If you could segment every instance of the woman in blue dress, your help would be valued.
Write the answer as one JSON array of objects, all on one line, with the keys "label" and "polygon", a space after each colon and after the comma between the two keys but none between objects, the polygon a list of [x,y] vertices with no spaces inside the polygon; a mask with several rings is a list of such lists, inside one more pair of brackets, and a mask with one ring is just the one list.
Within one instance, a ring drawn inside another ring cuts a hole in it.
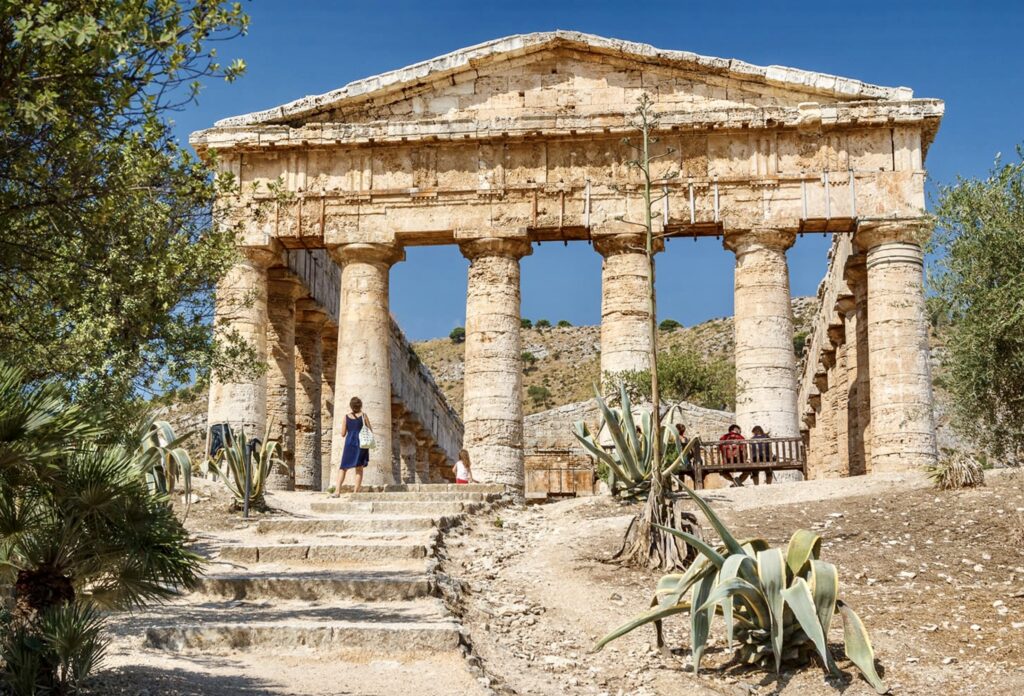
[{"label": "woman in blue dress", "polygon": [[344,444],[337,481],[332,497],[338,498],[348,470],[355,469],[355,479],[354,492],[360,492],[363,475],[363,469],[369,464],[369,449],[360,448],[360,432],[364,426],[372,433],[372,427],[368,418],[362,411],[362,401],[357,397],[353,397],[350,401],[350,413],[346,414],[342,426],[341,435],[344,439]]}]

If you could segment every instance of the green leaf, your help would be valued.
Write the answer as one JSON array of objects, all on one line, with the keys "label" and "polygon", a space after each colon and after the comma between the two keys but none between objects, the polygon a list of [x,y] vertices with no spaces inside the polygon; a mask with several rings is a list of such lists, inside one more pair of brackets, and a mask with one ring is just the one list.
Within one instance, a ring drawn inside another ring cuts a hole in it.
[{"label": "green leaf", "polygon": [[789,606],[796,620],[805,634],[814,645],[822,661],[824,668],[834,676],[840,674],[827,647],[827,637],[819,620],[809,586],[803,578],[797,577],[789,588],[782,591],[783,599]]},{"label": "green leaf", "polygon": [[[701,608],[691,612],[691,638],[692,660],[694,674],[699,673],[700,662],[705,649],[710,630],[710,625],[713,608]],[[691,607],[704,607],[716,583],[716,575],[709,574],[705,576],[692,588]]]},{"label": "green leaf", "polygon": [[745,552],[740,544],[703,499],[692,490],[684,486],[681,490],[692,499],[703,512],[716,532],[720,537],[730,553],[744,554]]},{"label": "green leaf", "polygon": [[[769,611],[764,596],[754,585],[739,577],[734,577],[726,581],[720,581],[700,609],[713,609],[715,604],[727,598],[739,597],[743,599],[751,609],[757,625],[766,626],[770,623]],[[731,622],[733,614],[725,612],[725,601],[723,607],[723,615],[727,622]],[[733,632],[729,631],[730,637]]]},{"label": "green leaf", "polygon": [[817,560],[811,560],[811,580],[810,585],[812,589],[817,614],[826,638],[830,629],[832,618],[835,612],[839,586],[837,568],[832,564]]},{"label": "green leaf", "polygon": [[865,678],[879,694],[887,693],[888,689],[875,670],[873,648],[865,627],[855,612],[840,600],[837,605],[843,618],[844,630],[844,643],[846,655],[859,669]]},{"label": "green leaf", "polygon": [[781,667],[784,609],[784,601],[781,593],[786,584],[786,571],[784,558],[781,549],[771,549],[757,553],[758,571],[762,589],[769,609],[771,641],[775,662],[777,673]]},{"label": "green leaf", "polygon": [[721,569],[725,561],[725,558],[704,541],[690,534],[662,525],[653,525],[653,526],[681,539],[695,548],[712,562],[716,568]]},{"label": "green leaf", "polygon": [[821,537],[812,532],[804,529],[799,529],[792,535],[787,548],[786,561],[792,575],[801,575],[805,566],[810,559],[816,559],[820,557]]},{"label": "green leaf", "polygon": [[664,607],[657,607],[635,617],[602,638],[594,646],[593,651],[599,651],[608,643],[645,624],[660,620],[685,611],[689,611],[691,605],[687,603]]},{"label": "green leaf", "polygon": [[660,604],[664,606],[677,604],[690,587],[707,573],[712,571],[716,568],[706,556],[701,555],[696,558],[683,574],[675,574],[667,575],[660,579],[656,588],[656,597],[661,597]]}]

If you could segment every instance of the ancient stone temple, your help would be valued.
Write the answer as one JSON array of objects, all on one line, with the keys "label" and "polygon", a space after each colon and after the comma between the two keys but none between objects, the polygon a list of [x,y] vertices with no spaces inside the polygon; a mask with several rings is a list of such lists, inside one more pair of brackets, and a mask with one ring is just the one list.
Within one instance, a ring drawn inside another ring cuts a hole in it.
[{"label": "ancient stone temple", "polygon": [[[245,382],[217,382],[211,392],[210,417],[260,431],[270,418],[295,474],[278,485],[325,486],[324,471],[340,456],[338,430],[350,395],[361,396],[381,444],[371,455],[370,483],[429,477],[430,462],[453,457],[463,438],[479,478],[518,487],[523,481],[519,262],[541,241],[588,243],[602,256],[602,371],[646,369],[646,265],[636,232],[621,219],[642,220],[641,183],[623,139],[641,94],[649,94],[660,117],[659,145],[674,152],[657,163],[660,172],[675,171],[656,224],[662,239],[710,236],[735,255],[737,419],[746,431],[757,422],[777,436],[806,436],[816,476],[919,467],[935,458],[922,283],[924,157],[944,111],[942,101],[914,98],[911,91],[778,66],[765,67],[560,30],[496,40],[261,112],[226,119],[191,138],[200,153],[216,153],[219,167],[240,185],[238,194],[222,200],[230,220],[241,224],[241,259],[218,289],[218,321],[239,331],[268,356],[269,372]],[[395,362],[407,362],[389,313],[389,270],[412,245],[457,245],[469,261],[466,324],[464,430],[428,385],[416,391],[397,378]],[[802,383],[796,375],[787,252],[803,233],[828,233],[836,239],[822,293],[822,320],[812,339]],[[315,255],[320,266],[304,275],[295,270]]]}]

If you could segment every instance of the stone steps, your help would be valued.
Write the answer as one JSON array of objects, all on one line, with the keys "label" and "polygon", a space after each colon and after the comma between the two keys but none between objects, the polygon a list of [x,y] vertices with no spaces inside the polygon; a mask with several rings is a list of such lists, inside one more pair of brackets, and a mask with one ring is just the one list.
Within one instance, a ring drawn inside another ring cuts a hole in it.
[{"label": "stone steps", "polygon": [[275,518],[260,520],[255,527],[258,534],[300,534],[379,532],[404,532],[420,530],[427,530],[437,527],[444,529],[460,524],[464,516],[460,514],[446,516],[418,515],[382,515],[350,514],[346,515],[322,516],[302,518]]},{"label": "stone steps", "polygon": [[439,652],[456,650],[459,644],[459,627],[438,600],[430,598],[399,602],[332,602],[329,606],[304,603],[278,602],[272,605],[243,602],[205,603],[199,607],[165,606],[163,611],[136,617],[146,622],[145,647],[161,650],[219,652],[267,649],[277,653],[299,649],[340,651],[347,648],[357,652],[371,651],[373,655],[413,652]]},{"label": "stone steps", "polygon": [[261,544],[225,544],[220,547],[219,559],[249,564],[262,563],[330,564],[335,562],[356,561],[366,562],[398,559],[425,558],[433,549],[436,543],[436,535],[398,541],[367,539],[341,539],[316,543],[303,542],[287,543],[276,543],[271,539]]},{"label": "stone steps", "polygon": [[301,600],[311,602],[338,599],[366,601],[404,601],[430,596],[434,588],[433,582],[424,569],[419,573],[406,570],[368,570],[363,568],[311,570],[277,569],[266,571],[257,567],[247,570],[211,573],[201,579],[196,590],[197,594],[234,600],[263,600],[268,599]]},{"label": "stone steps", "polygon": [[454,501],[471,502],[491,502],[499,498],[500,494],[480,492],[446,491],[430,492],[408,491],[396,491],[370,492],[362,491],[358,493],[342,493],[339,500],[349,502],[383,502],[387,501],[400,502],[450,502]]},{"label": "stone steps", "polygon": [[421,516],[428,515],[447,516],[474,512],[482,507],[482,503],[457,501],[437,502],[395,501],[376,501],[356,502],[343,500],[321,501],[310,503],[310,509],[316,513],[323,513],[335,515],[375,514],[379,513],[386,514]]},{"label": "stone steps", "polygon": [[[394,484],[379,486],[363,486],[360,492],[453,492],[476,493],[501,494],[506,493],[506,486],[499,484],[476,483],[472,484],[452,484]],[[341,488],[341,493],[352,493],[354,486],[346,485]]]}]

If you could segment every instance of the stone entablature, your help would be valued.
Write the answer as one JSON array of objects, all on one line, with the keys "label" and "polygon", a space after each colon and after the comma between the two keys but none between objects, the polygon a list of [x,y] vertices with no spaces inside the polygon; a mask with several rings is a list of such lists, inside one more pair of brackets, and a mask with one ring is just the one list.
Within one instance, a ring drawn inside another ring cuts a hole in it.
[{"label": "stone entablature", "polygon": [[[522,483],[523,432],[520,397],[519,260],[535,241],[588,240],[603,254],[602,372],[643,369],[646,343],[637,333],[651,315],[637,291],[647,274],[625,221],[644,219],[640,175],[628,162],[636,155],[624,142],[641,93],[649,96],[660,119],[656,149],[673,153],[656,161],[653,176],[679,175],[662,186],[656,229],[660,236],[721,236],[736,258],[738,420],[748,428],[756,422],[779,434],[796,434],[803,404],[827,395],[827,407],[836,412],[848,403],[821,392],[797,397],[786,250],[800,232],[858,233],[869,267],[902,288],[901,302],[916,292],[908,259],[920,249],[869,240],[876,226],[864,220],[918,220],[924,211],[924,158],[943,113],[942,101],[913,98],[912,91],[773,66],[767,68],[571,32],[548,32],[496,40],[259,113],[227,119],[191,138],[200,153],[216,151],[220,168],[239,183],[238,194],[222,201],[243,231],[238,243],[248,248],[326,249],[341,266],[336,393],[359,393],[375,414],[387,410],[381,450],[372,456],[373,477],[415,476],[424,458],[389,418],[406,419],[388,385],[388,276],[408,245],[458,244],[471,261],[467,302],[466,443],[482,475],[518,488]],[[856,363],[833,321],[817,338],[824,370],[811,383],[845,382]],[[914,320],[884,295],[866,289],[862,298],[902,322],[891,341],[871,321],[862,321],[878,346],[916,351]],[[872,413],[916,411],[920,397],[889,396],[891,386],[906,377],[896,363],[870,383]],[[928,457],[923,435],[912,458]],[[389,473],[386,458],[405,463]],[[891,435],[875,428],[880,443]],[[854,326],[850,306],[842,314]]]}]

